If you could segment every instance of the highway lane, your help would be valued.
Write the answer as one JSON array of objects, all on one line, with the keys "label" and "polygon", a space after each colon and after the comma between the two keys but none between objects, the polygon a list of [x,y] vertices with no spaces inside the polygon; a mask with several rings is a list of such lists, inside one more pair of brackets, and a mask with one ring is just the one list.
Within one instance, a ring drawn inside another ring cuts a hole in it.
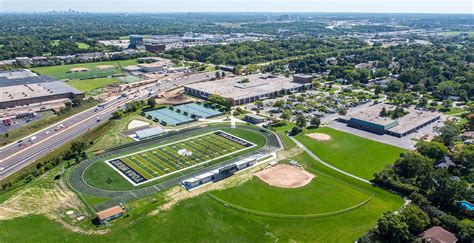
[{"label": "highway lane", "polygon": [[[107,121],[111,116],[112,113],[124,107],[126,103],[136,100],[141,100],[149,97],[150,90],[158,93],[164,91],[176,88],[187,84],[209,80],[212,74],[208,73],[203,73],[195,75],[182,77],[166,81],[160,80],[154,84],[148,85],[127,93],[129,93],[127,98],[116,98],[110,101],[102,103],[106,106],[96,111],[93,108],[49,127],[49,128],[24,138],[22,144],[26,143],[29,145],[23,146],[19,146],[16,142],[4,147],[0,151],[0,181],[6,178],[10,175],[20,170],[46,154],[56,149],[66,142],[71,140]],[[64,124],[64,127],[58,131],[54,131],[58,124]],[[32,143],[28,140],[33,136],[37,137]],[[97,122],[95,117],[99,117],[101,121]]]}]

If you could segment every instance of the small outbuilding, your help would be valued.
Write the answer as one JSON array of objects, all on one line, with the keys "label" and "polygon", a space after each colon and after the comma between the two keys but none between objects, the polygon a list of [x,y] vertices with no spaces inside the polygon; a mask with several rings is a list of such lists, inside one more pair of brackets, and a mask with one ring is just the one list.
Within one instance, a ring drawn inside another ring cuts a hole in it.
[{"label": "small outbuilding", "polygon": [[258,124],[262,123],[266,121],[266,118],[255,114],[246,114],[245,118],[244,120],[249,122],[253,124]]},{"label": "small outbuilding", "polygon": [[96,213],[96,219],[97,219],[99,223],[103,224],[120,217],[124,214],[125,211],[124,210],[121,206],[116,206],[112,207]]}]

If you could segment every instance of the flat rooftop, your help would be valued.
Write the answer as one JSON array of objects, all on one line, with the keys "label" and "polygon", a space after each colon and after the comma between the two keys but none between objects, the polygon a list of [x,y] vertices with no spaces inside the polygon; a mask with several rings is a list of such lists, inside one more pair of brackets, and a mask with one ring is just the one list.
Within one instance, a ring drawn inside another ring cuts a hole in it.
[{"label": "flat rooftop", "polygon": [[405,111],[410,112],[404,116],[397,119],[392,119],[389,117],[382,117],[379,115],[384,106],[387,111],[394,110],[396,106],[385,104],[380,103],[348,114],[343,118],[346,119],[354,118],[385,126],[394,123],[392,122],[397,122],[399,124],[387,130],[397,133],[404,133],[413,129],[419,126],[427,123],[441,116],[441,113],[437,112],[424,111],[411,108],[404,108]]},{"label": "flat rooftop", "polygon": [[0,87],[4,87],[17,85],[28,84],[40,83],[56,81],[56,80],[48,76],[42,76],[35,73],[31,71],[26,69],[21,69],[23,70],[16,70],[0,71]]},{"label": "flat rooftop", "polygon": [[384,126],[391,124],[396,121],[388,117],[382,117],[381,118],[380,113],[383,108],[386,108],[387,111],[392,110],[393,110],[397,107],[391,105],[381,104],[375,104],[377,105],[370,106],[364,109],[358,110],[348,114],[344,117],[348,120],[351,118],[355,118],[356,119],[365,121]]},{"label": "flat rooftop", "polygon": [[2,87],[0,93],[0,102],[4,102],[34,98],[47,96],[54,95],[71,93],[74,94],[82,94],[82,92],[62,82],[58,81],[53,82],[39,83],[18,85],[12,86]]},{"label": "flat rooftop", "polygon": [[[285,89],[299,88],[303,85],[300,83],[294,82],[292,77],[277,76],[258,74],[253,74],[255,75],[242,76],[223,79],[224,80],[211,81],[186,85],[186,87],[208,93],[209,94],[218,94],[224,97],[236,100],[251,97],[263,95]],[[248,79],[248,81],[242,81]]]}]

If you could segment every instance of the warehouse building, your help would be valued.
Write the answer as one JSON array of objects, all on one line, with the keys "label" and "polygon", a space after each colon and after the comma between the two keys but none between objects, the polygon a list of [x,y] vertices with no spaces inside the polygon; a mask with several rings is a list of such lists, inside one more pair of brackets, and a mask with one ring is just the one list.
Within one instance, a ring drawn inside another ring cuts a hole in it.
[{"label": "warehouse building", "polygon": [[422,111],[409,108],[404,110],[409,113],[399,118],[393,119],[387,116],[383,117],[380,114],[384,107],[387,112],[393,110],[397,107],[391,105],[383,104],[377,104],[351,113],[337,119],[340,121],[346,123],[351,127],[381,135],[386,134],[401,138],[437,121],[441,118],[441,114],[436,112]]},{"label": "warehouse building", "polygon": [[8,108],[18,106],[28,105],[34,103],[39,103],[47,101],[69,98],[69,99],[80,98],[80,99],[84,98],[84,93],[62,82],[58,81],[53,81],[53,82],[26,84],[2,87],[0,91],[0,108]]},{"label": "warehouse building", "polygon": [[56,80],[48,76],[42,76],[35,73],[27,69],[24,69],[20,70],[14,70],[0,71],[0,87],[4,87],[8,86],[28,84],[41,83],[56,81]]},{"label": "warehouse building", "polygon": [[303,90],[312,88],[312,84],[311,79],[305,78],[300,75],[296,75],[292,77],[277,76],[260,74],[254,74],[254,75],[234,77],[216,81],[211,81],[192,84],[184,86],[184,89],[187,94],[206,99],[213,94],[217,94],[229,100],[234,105],[241,105],[254,102],[257,100],[261,100],[276,97],[283,93],[285,94],[298,92]]}]

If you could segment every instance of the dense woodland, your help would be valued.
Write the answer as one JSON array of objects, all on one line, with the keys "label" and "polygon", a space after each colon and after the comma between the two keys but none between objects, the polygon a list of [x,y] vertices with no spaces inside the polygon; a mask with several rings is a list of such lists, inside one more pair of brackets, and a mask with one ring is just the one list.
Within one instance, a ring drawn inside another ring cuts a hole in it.
[{"label": "dense woodland", "polygon": [[[113,39],[132,34],[154,35],[175,34],[180,35],[186,32],[227,34],[234,33],[255,33],[277,35],[281,29],[286,30],[285,36],[299,35],[320,37],[337,36],[350,33],[372,33],[407,29],[407,27],[428,29],[443,28],[450,30],[457,30],[461,26],[467,26],[472,25],[472,18],[468,15],[460,15],[388,14],[343,14],[325,13],[289,14],[270,13],[226,14],[183,13],[169,14],[107,14],[69,13],[5,14],[0,14],[0,60],[23,56],[64,55],[75,53],[114,50],[110,47],[105,47],[98,44],[98,40]],[[337,20],[368,21],[372,23],[350,28],[343,27],[337,28],[326,28],[328,23]],[[90,48],[79,48],[77,42],[89,44]],[[396,27],[391,26],[394,22],[406,27]]]}]

